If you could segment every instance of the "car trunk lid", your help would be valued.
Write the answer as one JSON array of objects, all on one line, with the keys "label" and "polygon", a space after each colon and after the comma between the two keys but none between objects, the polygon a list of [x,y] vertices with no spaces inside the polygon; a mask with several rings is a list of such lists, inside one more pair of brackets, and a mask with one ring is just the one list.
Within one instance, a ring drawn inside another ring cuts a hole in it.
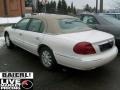
[{"label": "car trunk lid", "polygon": [[102,52],[107,50],[113,47],[114,43],[114,36],[110,34],[103,32],[95,30],[91,30],[87,31],[80,32],[67,34],[58,35],[63,38],[67,38],[67,40],[71,40],[75,43],[73,44],[76,44],[80,42],[88,42],[92,44],[96,51],[97,52]]}]

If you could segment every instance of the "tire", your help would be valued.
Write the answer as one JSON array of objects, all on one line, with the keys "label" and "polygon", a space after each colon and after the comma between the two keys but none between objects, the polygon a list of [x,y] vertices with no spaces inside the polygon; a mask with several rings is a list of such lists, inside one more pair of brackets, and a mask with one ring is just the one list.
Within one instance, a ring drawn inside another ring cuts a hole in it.
[{"label": "tire", "polygon": [[11,40],[10,41],[9,34],[7,32],[5,35],[5,43],[7,47],[7,48],[11,49],[15,46],[14,45]]},{"label": "tire", "polygon": [[41,63],[46,69],[50,70],[54,70],[56,67],[57,63],[53,54],[52,50],[51,50],[47,47],[42,47],[40,51],[39,50],[39,55]]}]

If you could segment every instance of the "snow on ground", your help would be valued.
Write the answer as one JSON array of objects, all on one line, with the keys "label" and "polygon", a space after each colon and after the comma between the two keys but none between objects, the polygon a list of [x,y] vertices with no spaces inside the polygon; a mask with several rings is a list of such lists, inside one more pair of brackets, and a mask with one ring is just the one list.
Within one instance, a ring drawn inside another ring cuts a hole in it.
[{"label": "snow on ground", "polygon": [[0,48],[4,46],[5,45],[5,41],[4,37],[0,37]]},{"label": "snow on ground", "polygon": [[0,17],[0,25],[5,24],[9,24],[16,23],[22,19],[22,17]]}]

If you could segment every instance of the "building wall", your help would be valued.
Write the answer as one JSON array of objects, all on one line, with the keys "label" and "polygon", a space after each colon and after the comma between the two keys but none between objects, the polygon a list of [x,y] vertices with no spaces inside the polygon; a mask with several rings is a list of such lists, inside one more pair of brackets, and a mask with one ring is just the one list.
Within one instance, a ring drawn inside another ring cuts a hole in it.
[{"label": "building wall", "polygon": [[25,0],[21,0],[22,4],[22,13],[25,14]]},{"label": "building wall", "polygon": [[4,16],[4,3],[3,5],[4,0],[0,0],[0,16]]},{"label": "building wall", "polygon": [[[4,9],[5,8],[1,9],[0,14],[1,12],[0,16],[3,16],[1,15],[5,16],[20,16],[24,14],[25,12],[25,4],[24,0],[6,0],[6,5],[7,15],[4,14],[6,13],[2,11],[4,11]],[[1,2],[4,0],[0,0],[0,7],[3,7],[1,6],[5,7],[4,6],[4,2]]]},{"label": "building wall", "polygon": [[8,9],[7,7],[8,11],[8,16],[19,16],[23,14],[24,14],[25,10],[24,0],[7,0],[7,5]]}]

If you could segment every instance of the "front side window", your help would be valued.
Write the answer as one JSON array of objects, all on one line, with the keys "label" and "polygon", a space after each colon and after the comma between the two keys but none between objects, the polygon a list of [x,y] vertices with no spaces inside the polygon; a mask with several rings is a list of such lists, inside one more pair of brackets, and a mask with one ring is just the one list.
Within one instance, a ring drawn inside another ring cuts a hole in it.
[{"label": "front side window", "polygon": [[44,26],[42,21],[37,19],[32,19],[32,20],[28,28],[29,31],[38,32],[42,33],[44,29]]},{"label": "front side window", "polygon": [[17,29],[26,30],[28,24],[30,20],[31,19],[22,19],[21,21],[16,24],[16,27]]}]

